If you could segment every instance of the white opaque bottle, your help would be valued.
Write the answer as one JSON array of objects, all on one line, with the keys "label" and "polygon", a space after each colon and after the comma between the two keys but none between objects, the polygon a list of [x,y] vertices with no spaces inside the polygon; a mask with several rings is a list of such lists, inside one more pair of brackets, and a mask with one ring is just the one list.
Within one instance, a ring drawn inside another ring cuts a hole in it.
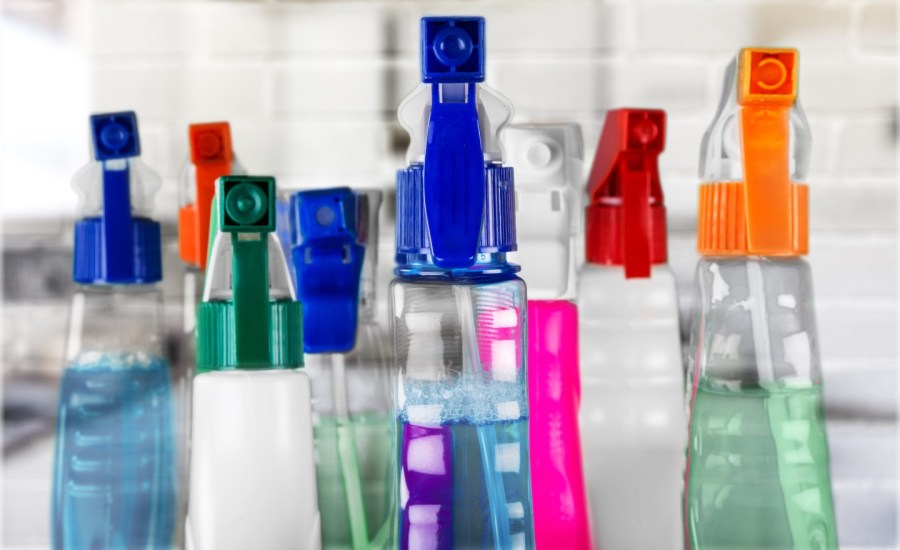
[{"label": "white opaque bottle", "polygon": [[281,246],[275,236],[275,185],[273,177],[229,176],[219,178],[211,227],[216,229],[202,303],[198,306],[197,373],[193,383],[192,447],[190,476],[191,494],[186,530],[187,549],[242,550],[252,548],[316,549],[321,547],[314,458],[310,382],[302,367],[302,310],[296,301]]},{"label": "white opaque bottle", "polygon": [[675,278],[667,264],[665,211],[656,160],[664,145],[665,113],[657,110],[620,109],[608,113],[588,183],[589,205],[586,210],[586,262],[578,276],[578,299],[582,390],[581,423],[582,443],[594,538],[599,549],[678,549],[682,547],[681,498],[684,438],[683,371]]},{"label": "white opaque bottle", "polygon": [[521,265],[523,277],[529,282],[529,300],[571,299],[574,295],[577,258],[580,254],[577,248],[578,236],[582,233],[581,190],[583,163],[583,143],[581,129],[577,124],[536,124],[532,125],[510,125],[502,131],[504,155],[516,170],[516,207],[519,220],[517,231],[519,242],[518,250],[509,254],[509,261]]}]

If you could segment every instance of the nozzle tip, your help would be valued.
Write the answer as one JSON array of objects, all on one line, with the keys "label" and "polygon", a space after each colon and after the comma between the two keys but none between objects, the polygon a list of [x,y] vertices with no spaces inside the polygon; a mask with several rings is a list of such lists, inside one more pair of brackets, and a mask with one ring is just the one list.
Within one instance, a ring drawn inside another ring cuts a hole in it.
[{"label": "nozzle tip", "polygon": [[227,122],[213,122],[215,123],[192,124],[189,128],[191,159],[193,163],[233,161],[230,127]]},{"label": "nozzle tip", "polygon": [[421,23],[421,48],[423,81],[427,83],[468,82],[481,82],[485,79],[484,62],[484,17],[423,17]]},{"label": "nozzle tip", "polygon": [[739,74],[738,103],[742,105],[764,103],[786,106],[793,104],[797,95],[798,51],[793,49],[746,48],[741,51],[739,59]]},{"label": "nozzle tip", "polygon": [[223,232],[244,233],[267,233],[275,230],[275,179],[271,177],[251,176],[224,176],[219,179],[220,184],[218,201],[220,210],[220,228]]},{"label": "nozzle tip", "polygon": [[132,111],[125,112],[95,114],[90,117],[94,155],[96,160],[101,161],[139,156],[140,148],[136,114]]},{"label": "nozzle tip", "polygon": [[298,239],[304,242],[325,241],[336,239],[349,239],[355,241],[357,237],[357,218],[356,195],[350,188],[342,187],[332,189],[303,191],[295,193],[291,198],[293,215]]}]

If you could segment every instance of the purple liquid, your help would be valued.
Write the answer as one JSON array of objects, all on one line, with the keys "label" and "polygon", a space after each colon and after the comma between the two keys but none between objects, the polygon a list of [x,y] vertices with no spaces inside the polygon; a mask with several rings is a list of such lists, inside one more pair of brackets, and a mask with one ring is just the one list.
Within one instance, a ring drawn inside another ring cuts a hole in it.
[{"label": "purple liquid", "polygon": [[[434,426],[414,425],[401,419],[398,424],[401,473],[400,506],[400,547],[404,549],[431,548],[439,550],[457,548],[528,548],[534,545],[527,444],[527,418],[480,423],[461,422]],[[490,431],[491,448],[485,449],[485,430]],[[485,454],[490,462],[485,468]]]}]

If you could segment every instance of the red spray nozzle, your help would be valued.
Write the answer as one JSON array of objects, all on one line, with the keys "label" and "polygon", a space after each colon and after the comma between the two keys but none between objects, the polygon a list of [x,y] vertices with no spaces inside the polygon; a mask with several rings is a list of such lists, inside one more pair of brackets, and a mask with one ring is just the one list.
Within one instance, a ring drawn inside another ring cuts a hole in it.
[{"label": "red spray nozzle", "polygon": [[624,265],[627,278],[649,278],[652,264],[663,263],[667,260],[666,229],[666,216],[657,164],[658,157],[664,148],[665,138],[665,112],[661,110],[641,109],[619,109],[608,111],[587,185],[590,203],[586,210],[586,258],[588,262],[610,265]]}]

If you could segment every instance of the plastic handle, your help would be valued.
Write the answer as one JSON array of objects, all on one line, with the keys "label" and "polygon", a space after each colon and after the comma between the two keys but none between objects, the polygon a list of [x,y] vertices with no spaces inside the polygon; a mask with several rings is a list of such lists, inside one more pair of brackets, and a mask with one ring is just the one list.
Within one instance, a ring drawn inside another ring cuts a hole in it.
[{"label": "plastic handle", "polygon": [[129,167],[126,160],[123,169],[110,169],[106,160],[103,164],[103,210],[102,227],[106,259],[106,280],[129,280],[135,277],[134,260],[135,256],[129,185],[130,181],[130,174]]},{"label": "plastic handle", "polygon": [[650,276],[654,257],[654,241],[651,207],[662,207],[663,200],[657,165],[657,160],[664,147],[665,133],[665,112],[660,110],[638,109],[618,109],[607,114],[596,157],[589,179],[588,188],[592,205],[611,207],[620,206],[618,233],[621,240],[620,247],[626,278],[646,278]]},{"label": "plastic handle", "polygon": [[304,349],[309,353],[342,353],[351,351],[355,344],[360,296],[360,283],[365,247],[358,243],[357,197],[348,187],[328,190],[299,192],[291,197],[291,207],[295,228],[301,241],[291,252],[297,279],[299,299],[303,305],[304,325]]},{"label": "plastic handle", "polygon": [[649,203],[652,176],[646,168],[644,154],[625,154],[620,161],[623,206],[620,223],[624,256],[623,260],[626,278],[648,278],[651,273],[651,236]]},{"label": "plastic handle", "polygon": [[196,193],[194,230],[187,232],[194,238],[191,244],[194,248],[188,260],[198,265],[201,269],[205,269],[207,262],[207,246],[210,230],[210,215],[215,188],[216,179],[231,172],[233,157],[229,124],[225,122],[218,123],[194,124],[189,127],[189,136],[191,148],[191,159],[196,171],[195,185]]},{"label": "plastic handle", "polygon": [[741,107],[741,144],[744,163],[747,247],[750,252],[763,255],[793,249],[793,194],[790,175],[790,109],[796,100],[797,90],[797,50],[750,49],[741,50],[738,80],[738,102]]},{"label": "plastic handle", "polygon": [[217,200],[219,231],[230,234],[233,251],[232,262],[232,281],[235,333],[235,354],[237,366],[256,366],[270,364],[270,332],[268,266],[268,234],[275,230],[275,183],[273,178],[245,176],[226,176],[218,179]]},{"label": "plastic handle", "polygon": [[486,174],[476,102],[475,83],[432,84],[433,96],[428,128],[424,168],[424,201],[435,264],[444,268],[464,268],[474,265],[483,216]]}]

